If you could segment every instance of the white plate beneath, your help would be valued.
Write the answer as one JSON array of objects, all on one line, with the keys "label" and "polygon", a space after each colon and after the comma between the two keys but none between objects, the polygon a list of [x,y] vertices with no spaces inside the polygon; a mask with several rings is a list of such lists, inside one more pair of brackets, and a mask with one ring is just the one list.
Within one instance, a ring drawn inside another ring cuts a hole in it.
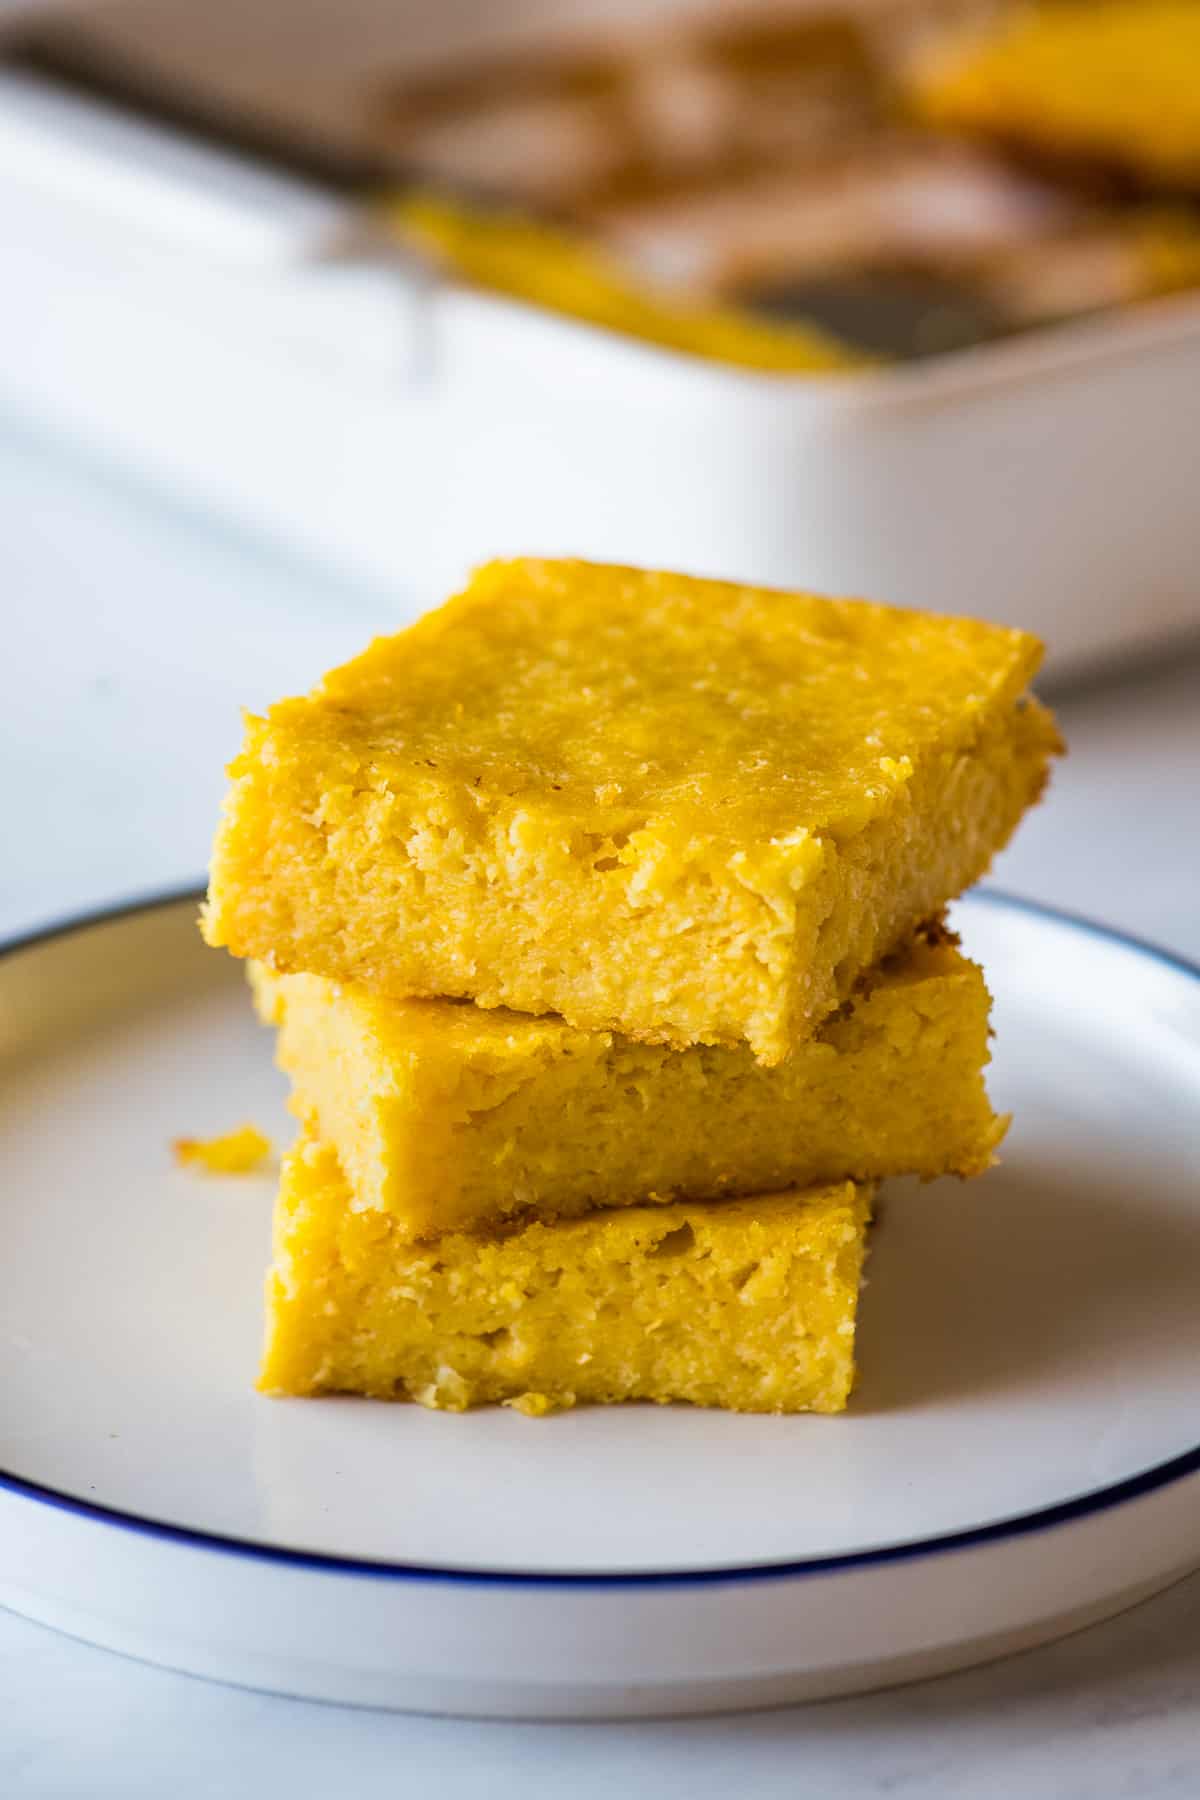
[{"label": "white plate beneath", "polygon": [[173,1167],[168,1141],[253,1120],[285,1139],[284,1091],[234,965],[200,945],[193,899],[171,899],[14,946],[0,963],[0,1328],[5,1346],[0,1455],[0,1601],[89,1640],[202,1674],[309,1696],[421,1709],[509,1715],[598,1716],[763,1704],[849,1691],[946,1669],[1037,1642],[1115,1611],[1200,1564],[1200,1142],[1200,979],[1193,969],[1101,930],[987,894],[962,902],[957,918],[997,997],[994,1097],[1018,1115],[1001,1167],[979,1183],[889,1188],[861,1311],[861,1384],[845,1418],[742,1418],[678,1408],[594,1409],[533,1422],[506,1410],[459,1416],[345,1400],[273,1402],[253,1393],[272,1179],[212,1180]]}]

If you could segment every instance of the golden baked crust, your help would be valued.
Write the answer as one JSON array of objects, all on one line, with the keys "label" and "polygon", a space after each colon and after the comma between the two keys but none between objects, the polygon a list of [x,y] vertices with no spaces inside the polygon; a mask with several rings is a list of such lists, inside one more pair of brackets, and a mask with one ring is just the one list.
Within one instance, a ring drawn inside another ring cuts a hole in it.
[{"label": "golden baked crust", "polygon": [[1033,636],[968,620],[602,565],[525,560],[488,564],[460,597],[328,676],[315,692],[250,720],[215,847],[205,929],[209,941],[288,972],[316,973],[398,995],[449,995],[669,1044],[749,1042],[761,1061],[776,1063],[851,994],[860,976],[984,871],[1042,787],[1058,741],[1050,716],[1024,692],[1042,652]]},{"label": "golden baked crust", "polygon": [[478,1404],[508,1402],[535,1416],[580,1402],[675,1401],[754,1412],[841,1411],[852,1386],[855,1319],[871,1193],[852,1184],[748,1201],[632,1208],[490,1236],[451,1235],[428,1247],[402,1243],[390,1215],[354,1210],[334,1154],[305,1138],[285,1161],[275,1220],[275,1264],[268,1278],[268,1328],[259,1387],[272,1394],[358,1393],[456,1411]]},{"label": "golden baked crust", "polygon": [[948,941],[922,938],[876,973],[869,988],[775,1069],[760,1065],[745,1046],[675,1049],[572,1028],[556,1017],[534,1018],[447,1001],[396,1001],[314,976],[284,976],[250,965],[260,1014],[279,1029],[279,1062],[295,1083],[294,1110],[335,1151],[351,1185],[354,1206],[390,1212],[396,1240],[497,1227],[515,1218],[578,1216],[595,1208],[800,1188],[830,1180],[978,1173],[990,1165],[1005,1124],[990,1108],[982,1076],[989,1057],[989,998],[981,971]]}]

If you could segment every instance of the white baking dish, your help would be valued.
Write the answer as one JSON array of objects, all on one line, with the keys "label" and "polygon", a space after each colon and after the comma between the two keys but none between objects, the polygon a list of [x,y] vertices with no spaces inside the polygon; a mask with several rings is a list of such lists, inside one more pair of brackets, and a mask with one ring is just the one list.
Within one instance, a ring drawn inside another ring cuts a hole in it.
[{"label": "white baking dish", "polygon": [[1189,297],[908,367],[826,378],[760,376],[688,359],[501,299],[423,280],[379,245],[348,255],[348,216],[322,192],[56,92],[15,75],[0,75],[0,227],[5,243],[0,406],[72,437],[183,495],[420,604],[443,591],[473,562],[502,551],[568,552],[852,593],[1030,625],[1049,640],[1053,673],[1072,672],[1200,628],[1200,510],[1193,495],[1200,462],[1200,300]]}]

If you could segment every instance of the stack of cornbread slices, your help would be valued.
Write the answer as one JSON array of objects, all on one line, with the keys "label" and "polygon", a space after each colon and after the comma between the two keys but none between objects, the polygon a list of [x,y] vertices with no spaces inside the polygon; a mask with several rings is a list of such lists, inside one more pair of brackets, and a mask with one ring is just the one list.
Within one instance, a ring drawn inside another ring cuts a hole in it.
[{"label": "stack of cornbread slices", "polygon": [[888,1176],[983,1172],[1004,1131],[984,1091],[990,1001],[982,976],[939,923],[946,903],[980,876],[1041,790],[1059,743],[1050,714],[1027,692],[1041,646],[1018,630],[867,604],[579,562],[519,560],[488,564],[461,595],[261,718],[251,717],[217,837],[204,928],[209,941],[248,959],[260,1014],[274,1026],[303,1132],[282,1170],[261,1387],[276,1394],[354,1392],[451,1409],[502,1401],[537,1414],[584,1401],[677,1400],[749,1411],[840,1411],[852,1387],[857,1300],[875,1183]]}]

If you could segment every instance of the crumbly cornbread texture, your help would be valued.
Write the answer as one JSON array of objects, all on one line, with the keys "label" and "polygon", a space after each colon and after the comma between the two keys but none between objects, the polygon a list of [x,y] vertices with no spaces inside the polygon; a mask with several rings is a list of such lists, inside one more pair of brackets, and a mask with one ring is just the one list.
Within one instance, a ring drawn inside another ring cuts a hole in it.
[{"label": "crumbly cornbread texture", "polygon": [[676,1401],[755,1412],[840,1411],[852,1387],[855,1319],[871,1193],[851,1184],[748,1201],[629,1208],[492,1236],[450,1235],[429,1246],[405,1244],[387,1213],[356,1210],[333,1152],[306,1138],[285,1161],[275,1223],[275,1262],[268,1279],[268,1329],[260,1387],[275,1394],[357,1393],[453,1410],[506,1401],[535,1416],[581,1402]]},{"label": "crumbly cornbread texture", "polygon": [[397,1240],[500,1225],[516,1216],[577,1216],[598,1207],[754,1193],[848,1178],[863,1181],[907,1173],[971,1175],[988,1167],[1004,1127],[988,1103],[982,1072],[988,1058],[989,999],[981,972],[948,942],[919,940],[879,971],[872,985],[776,1069],[763,1067],[744,1046],[674,1049],[572,1028],[556,1018],[533,1018],[446,1001],[394,1001],[314,976],[279,976],[250,965],[260,1013],[279,1028],[279,1064],[293,1079],[296,1112],[337,1154],[357,1205],[392,1213]]},{"label": "crumbly cornbread texture", "polygon": [[994,135],[1052,155],[1094,160],[1141,176],[1148,181],[1191,189],[1200,187],[1200,8],[1191,0],[1060,0],[1059,4],[1018,9],[986,33],[929,55],[915,71],[914,92],[919,109],[935,124]]},{"label": "crumbly cornbread texture", "polygon": [[761,1061],[775,1064],[851,994],[861,975],[979,876],[1042,788],[1058,740],[1048,713],[1024,693],[1042,650],[1028,633],[917,612],[580,562],[519,560],[486,565],[462,595],[328,676],[314,693],[250,718],[214,852],[205,927],[208,940],[285,972],[310,972],[400,996],[448,995],[671,1045],[748,1041]]}]

